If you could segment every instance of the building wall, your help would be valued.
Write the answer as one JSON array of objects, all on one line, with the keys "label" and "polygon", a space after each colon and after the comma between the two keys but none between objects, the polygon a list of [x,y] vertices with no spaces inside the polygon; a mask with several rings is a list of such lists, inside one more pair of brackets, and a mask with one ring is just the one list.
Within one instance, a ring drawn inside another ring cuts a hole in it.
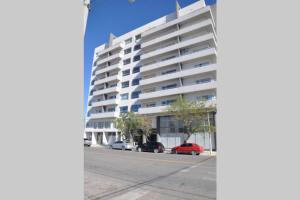
[{"label": "building wall", "polygon": [[[209,78],[216,81],[216,70],[212,70],[207,72],[192,74],[188,74],[186,70],[194,70],[198,65],[211,67],[216,63],[216,53],[206,55],[188,59],[174,64],[164,66],[151,70],[133,73],[133,69],[140,66],[143,69],[154,63],[170,62],[177,58],[181,59],[185,55],[194,55],[195,52],[203,52],[203,50],[211,48],[216,49],[216,42],[214,26],[214,20],[212,16],[210,8],[205,6],[204,0],[200,0],[171,14],[167,15],[118,37],[111,35],[108,44],[104,44],[96,48],[94,52],[94,65],[92,71],[92,77],[90,83],[90,91],[87,121],[86,122],[86,132],[96,135],[102,135],[102,144],[109,144],[118,137],[112,137],[112,133],[118,132],[113,125],[113,121],[121,112],[120,108],[127,106],[129,112],[132,105],[142,105],[137,114],[141,114],[141,109],[146,108],[149,103],[155,103],[153,110],[160,111],[155,113],[150,113],[146,115],[152,119],[153,128],[158,128],[157,117],[165,114],[159,106],[164,107],[167,100],[175,100],[179,93],[166,96],[167,90],[163,90],[162,87],[173,84],[177,84],[177,87],[192,85],[196,85],[196,81],[200,79]],[[182,135],[179,133],[162,133],[156,138],[169,146],[176,145],[182,143]],[[185,98],[192,101],[196,101],[200,99],[199,97],[210,95],[216,98],[216,90],[213,86],[211,89],[203,89],[199,91],[188,92],[183,94]],[[141,91],[142,95],[151,89],[162,92],[158,95],[151,99],[131,98],[133,92]],[[163,74],[176,68],[176,73],[186,72],[185,77],[172,78],[162,81],[162,78],[171,77],[172,73],[168,74]],[[158,80],[148,84],[144,84],[132,85],[133,79],[150,80]],[[190,140],[198,143],[205,142],[200,136],[194,136]],[[122,83],[129,81],[129,87],[123,88]],[[101,123],[110,123],[109,127],[102,128]],[[130,69],[130,75],[123,76],[123,72]],[[121,95],[128,93],[128,99],[122,99]],[[134,61],[134,57],[140,55],[140,60]],[[141,45],[140,49],[134,50],[136,45]],[[127,59],[131,59],[129,64],[124,63]],[[184,47],[176,47],[176,45],[188,45]],[[168,29],[162,27],[172,24]],[[213,32],[213,38],[207,37]],[[131,53],[126,53],[129,48],[131,48]],[[135,37],[140,35],[140,39]],[[178,23],[174,23],[177,19]],[[127,41],[131,38],[131,42]]]}]

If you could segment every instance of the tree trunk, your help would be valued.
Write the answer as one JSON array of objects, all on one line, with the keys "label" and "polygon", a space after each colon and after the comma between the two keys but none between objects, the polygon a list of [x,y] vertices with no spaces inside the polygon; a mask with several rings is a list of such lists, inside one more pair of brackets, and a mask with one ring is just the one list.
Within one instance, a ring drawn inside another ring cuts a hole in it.
[{"label": "tree trunk", "polygon": [[211,133],[210,122],[209,113],[207,113],[208,125],[209,140],[209,145],[210,155],[212,155],[212,140]]}]

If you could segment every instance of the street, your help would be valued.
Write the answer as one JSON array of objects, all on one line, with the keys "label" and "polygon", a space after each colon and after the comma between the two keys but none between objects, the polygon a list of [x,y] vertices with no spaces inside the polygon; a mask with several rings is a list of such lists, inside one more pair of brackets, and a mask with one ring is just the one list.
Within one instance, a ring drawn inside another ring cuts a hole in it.
[{"label": "street", "polygon": [[107,199],[118,200],[133,200],[137,199],[150,200],[175,200],[179,199],[196,200],[201,200],[216,199],[216,157],[205,156],[203,155],[198,156],[186,155],[176,155],[164,153],[155,154],[155,153],[125,151],[100,148],[84,147],[84,176],[85,200],[101,200]]}]

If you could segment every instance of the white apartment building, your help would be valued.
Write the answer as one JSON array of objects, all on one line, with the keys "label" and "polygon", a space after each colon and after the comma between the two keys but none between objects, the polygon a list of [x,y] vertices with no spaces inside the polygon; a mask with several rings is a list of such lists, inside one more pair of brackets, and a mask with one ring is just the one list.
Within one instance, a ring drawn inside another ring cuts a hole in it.
[{"label": "white apartment building", "polygon": [[[176,11],[121,36],[117,37],[111,34],[108,43],[95,48],[88,102],[88,108],[85,132],[87,138],[91,139],[93,145],[106,145],[120,139],[120,134],[112,122],[123,112],[131,111],[141,115],[146,115],[152,119],[152,125],[157,133],[150,139],[162,142],[167,149],[181,144],[184,139],[181,124],[176,122],[175,118],[165,113],[165,108],[174,101],[179,94],[191,101],[205,99],[212,103],[216,103],[216,73],[217,69],[216,58],[217,51],[216,34],[215,7],[205,5],[204,0],[200,0],[183,8],[176,4]],[[191,136],[189,142],[197,143],[209,149],[208,133],[199,133]],[[215,133],[212,138],[213,148],[217,145]],[[211,113],[212,119],[215,120],[215,113]]]}]

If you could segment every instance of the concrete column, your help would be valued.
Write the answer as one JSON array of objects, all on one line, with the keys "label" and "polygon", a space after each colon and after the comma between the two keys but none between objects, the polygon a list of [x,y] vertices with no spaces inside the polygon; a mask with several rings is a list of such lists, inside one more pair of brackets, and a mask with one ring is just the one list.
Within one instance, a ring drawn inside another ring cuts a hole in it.
[{"label": "concrete column", "polygon": [[103,134],[102,140],[103,138],[103,144],[106,144],[104,145],[108,144],[108,142],[106,136],[106,132],[101,133]]},{"label": "concrete column", "polygon": [[142,143],[146,143],[146,137],[143,133],[142,138]]},{"label": "concrete column", "polygon": [[92,141],[92,145],[90,146],[99,146],[96,140],[96,135],[97,133],[96,132],[92,132],[92,137],[91,135]]},{"label": "concrete column", "polygon": [[161,142],[161,139],[159,134],[158,133],[156,138],[157,140],[155,141],[160,142]]}]

